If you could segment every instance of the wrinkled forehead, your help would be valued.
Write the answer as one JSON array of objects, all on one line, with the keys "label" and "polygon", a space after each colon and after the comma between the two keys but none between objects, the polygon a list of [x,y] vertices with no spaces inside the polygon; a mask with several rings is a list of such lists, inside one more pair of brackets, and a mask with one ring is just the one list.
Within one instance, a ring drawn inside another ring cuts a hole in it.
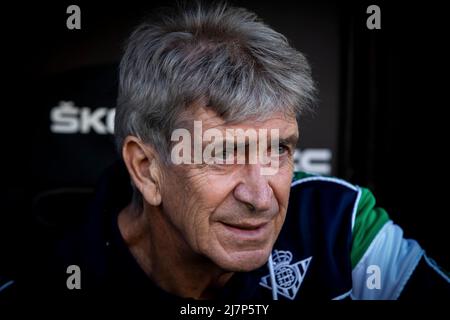
[{"label": "wrinkled forehead", "polygon": [[269,132],[273,129],[277,129],[281,136],[298,136],[298,126],[296,116],[285,114],[280,112],[264,114],[259,116],[253,116],[236,120],[225,120],[213,110],[211,108],[200,106],[186,111],[180,118],[180,120],[177,125],[178,128],[185,128],[192,132],[194,131],[194,123],[201,124],[203,130],[213,129],[217,129],[224,132],[229,131],[236,131],[236,129],[241,129],[245,130],[252,129],[256,130],[265,129]]}]

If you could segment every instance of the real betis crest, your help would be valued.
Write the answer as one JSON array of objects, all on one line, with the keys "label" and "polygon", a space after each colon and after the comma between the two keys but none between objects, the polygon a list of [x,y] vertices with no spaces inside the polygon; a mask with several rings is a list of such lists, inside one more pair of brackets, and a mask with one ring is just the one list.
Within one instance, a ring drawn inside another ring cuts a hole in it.
[{"label": "real betis crest", "polygon": [[312,258],[312,256],[303,260],[297,262],[293,264],[290,264],[293,258],[292,253],[288,251],[274,250],[272,254],[273,263],[275,279],[274,285],[271,280],[270,274],[261,278],[260,285],[268,289],[272,290],[273,284],[279,294],[291,300],[294,299],[300,287]]}]

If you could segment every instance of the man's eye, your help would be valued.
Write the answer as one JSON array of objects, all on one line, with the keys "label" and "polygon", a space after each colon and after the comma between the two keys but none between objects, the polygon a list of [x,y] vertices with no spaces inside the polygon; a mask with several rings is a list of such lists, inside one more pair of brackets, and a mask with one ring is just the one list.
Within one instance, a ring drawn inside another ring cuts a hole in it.
[{"label": "man's eye", "polygon": [[228,151],[228,153],[226,149],[224,150],[217,150],[214,155],[216,159],[218,159],[225,162],[228,159],[232,159],[234,157],[234,153],[233,150]]},{"label": "man's eye", "polygon": [[224,150],[218,155],[220,155],[220,159],[225,160],[227,159],[227,156],[229,156],[229,152],[228,155],[226,150]]},{"label": "man's eye", "polygon": [[278,148],[278,151],[280,155],[284,154],[288,152],[289,152],[289,147],[285,146],[287,145],[282,145],[280,144]]}]

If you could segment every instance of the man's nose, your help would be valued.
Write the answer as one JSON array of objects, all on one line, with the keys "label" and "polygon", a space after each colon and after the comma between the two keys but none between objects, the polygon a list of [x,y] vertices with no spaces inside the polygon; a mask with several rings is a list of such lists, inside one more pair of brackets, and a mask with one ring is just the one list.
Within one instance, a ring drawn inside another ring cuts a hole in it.
[{"label": "man's nose", "polygon": [[250,211],[265,211],[270,209],[273,195],[273,191],[269,184],[268,176],[261,175],[260,165],[256,164],[245,165],[242,171],[242,175],[240,183],[234,188],[234,195],[237,200],[245,204]]}]

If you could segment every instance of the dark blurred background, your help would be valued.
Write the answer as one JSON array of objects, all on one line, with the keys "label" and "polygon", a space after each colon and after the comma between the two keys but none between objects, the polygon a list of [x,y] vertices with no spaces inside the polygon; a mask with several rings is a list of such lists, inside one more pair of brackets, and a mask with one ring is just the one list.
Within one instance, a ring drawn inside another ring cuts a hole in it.
[{"label": "dark blurred background", "polygon": [[[312,65],[313,75],[319,89],[319,97],[315,114],[306,116],[300,125],[301,137],[296,158],[296,168],[336,176],[373,190],[380,206],[385,207],[394,221],[403,227],[406,237],[415,238],[438,263],[449,269],[447,214],[448,187],[447,118],[448,35],[443,5],[429,2],[420,4],[353,1],[341,4],[337,1],[237,1],[228,1],[256,12],[265,22],[288,37],[292,45],[305,54]],[[84,219],[83,213],[90,199],[98,177],[116,158],[111,132],[117,88],[117,64],[120,59],[124,41],[134,27],[156,7],[170,5],[171,1],[154,1],[92,4],[86,1],[61,1],[52,5],[15,6],[4,13],[9,19],[5,24],[2,50],[9,56],[4,61],[3,76],[7,83],[2,121],[3,137],[2,167],[3,173],[1,221],[1,271],[5,274],[14,274],[19,266],[29,266],[39,262],[27,259],[30,242],[58,236]],[[377,4],[381,10],[381,30],[369,30],[366,26],[367,6]],[[68,30],[66,8],[75,3],[81,8],[81,30]]]}]

